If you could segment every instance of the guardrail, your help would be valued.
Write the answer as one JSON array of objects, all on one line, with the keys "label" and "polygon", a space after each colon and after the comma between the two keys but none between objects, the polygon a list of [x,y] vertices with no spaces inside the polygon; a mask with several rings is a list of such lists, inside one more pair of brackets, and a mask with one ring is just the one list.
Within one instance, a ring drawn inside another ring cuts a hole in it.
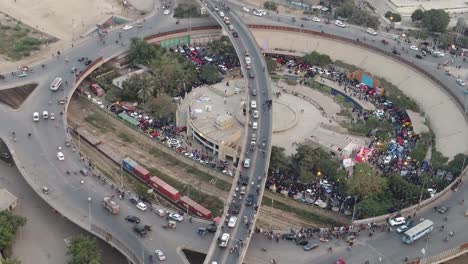
[{"label": "guardrail", "polygon": [[102,228],[96,225],[92,224],[91,227],[90,231],[94,232],[96,234],[100,235],[104,240],[112,245],[113,245],[120,249],[130,260],[134,264],[139,264],[141,263],[137,256],[121,241],[116,238],[110,233],[105,230]]},{"label": "guardrail", "polygon": [[454,248],[450,249],[442,252],[436,255],[423,258],[414,260],[406,263],[410,264],[437,264],[446,262],[446,261],[454,258],[466,253],[468,253],[468,243],[466,243]]}]

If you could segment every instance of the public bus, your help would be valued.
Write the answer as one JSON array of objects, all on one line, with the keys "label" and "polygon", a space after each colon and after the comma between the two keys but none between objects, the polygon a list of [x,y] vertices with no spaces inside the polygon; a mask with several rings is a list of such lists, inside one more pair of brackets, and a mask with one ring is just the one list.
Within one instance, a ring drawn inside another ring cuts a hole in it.
[{"label": "public bus", "polygon": [[51,84],[50,87],[51,90],[56,91],[57,91],[62,84],[62,78],[58,77],[57,76]]},{"label": "public bus", "polygon": [[403,238],[402,236],[402,241],[407,244],[411,244],[420,238],[429,233],[433,230],[434,224],[431,220],[426,219],[410,229],[405,232]]}]

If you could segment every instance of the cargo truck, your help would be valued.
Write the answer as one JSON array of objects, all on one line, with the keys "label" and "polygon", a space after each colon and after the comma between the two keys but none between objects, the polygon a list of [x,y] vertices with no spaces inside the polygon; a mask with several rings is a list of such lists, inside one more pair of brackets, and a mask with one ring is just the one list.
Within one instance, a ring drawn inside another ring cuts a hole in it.
[{"label": "cargo truck", "polygon": [[103,205],[110,213],[115,214],[119,214],[120,210],[120,206],[114,201],[110,198],[112,197],[104,197],[103,204]]}]

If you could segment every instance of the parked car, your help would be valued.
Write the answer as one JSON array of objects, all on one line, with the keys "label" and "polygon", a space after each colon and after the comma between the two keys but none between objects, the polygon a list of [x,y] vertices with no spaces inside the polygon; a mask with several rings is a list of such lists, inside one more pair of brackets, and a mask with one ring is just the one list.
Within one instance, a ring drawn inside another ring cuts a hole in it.
[{"label": "parked car", "polygon": [[309,251],[318,247],[319,247],[319,244],[315,243],[311,243],[309,242],[308,244],[304,245],[303,249],[306,251]]},{"label": "parked car", "polygon": [[403,217],[397,217],[395,218],[389,219],[389,223],[391,226],[395,226],[404,224],[405,222],[405,218]]},{"label": "parked car", "polygon": [[136,207],[140,210],[142,211],[146,211],[147,209],[147,205],[145,203],[141,202],[137,203]]},{"label": "parked car", "polygon": [[160,261],[164,261],[166,258],[164,254],[161,250],[157,249],[159,250],[155,250],[155,254],[158,258]]},{"label": "parked car", "polygon": [[33,115],[33,121],[38,122],[39,120],[39,113],[38,112],[34,112]]},{"label": "parked car", "polygon": [[342,21],[338,20],[336,20],[335,23],[336,26],[343,28],[347,27],[346,26]]},{"label": "parked car", "polygon": [[125,25],[123,28],[123,30],[128,30],[132,29],[132,26],[130,25]]},{"label": "parked car", "polygon": [[438,211],[441,215],[442,214],[446,213],[449,209],[449,207],[447,206],[440,206],[439,208],[438,206]]},{"label": "parked car", "polygon": [[127,221],[132,223],[136,223],[136,224],[140,223],[140,219],[136,216],[129,215],[124,219]]},{"label": "parked car", "polygon": [[176,213],[171,213],[170,215],[169,213],[169,218],[170,218],[176,221],[181,222],[182,222],[184,218],[182,218],[184,217]]},{"label": "parked car", "polygon": [[401,233],[404,232],[410,228],[406,225],[402,225],[398,227],[396,231],[397,233]]},{"label": "parked car", "polygon": [[147,231],[143,225],[140,225],[138,224],[134,226],[133,229],[138,235],[142,237],[146,236],[147,232]]},{"label": "parked car", "polygon": [[57,156],[58,160],[62,161],[66,158],[64,158],[64,154],[61,152],[57,152]]}]

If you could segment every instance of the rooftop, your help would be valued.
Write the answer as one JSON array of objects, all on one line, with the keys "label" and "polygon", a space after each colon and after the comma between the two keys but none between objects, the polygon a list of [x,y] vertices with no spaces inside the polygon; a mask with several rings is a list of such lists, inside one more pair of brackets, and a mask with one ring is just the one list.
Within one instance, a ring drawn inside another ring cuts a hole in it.
[{"label": "rooftop", "polygon": [[0,212],[10,209],[8,208],[17,201],[17,197],[12,194],[7,190],[1,187],[0,188]]}]

